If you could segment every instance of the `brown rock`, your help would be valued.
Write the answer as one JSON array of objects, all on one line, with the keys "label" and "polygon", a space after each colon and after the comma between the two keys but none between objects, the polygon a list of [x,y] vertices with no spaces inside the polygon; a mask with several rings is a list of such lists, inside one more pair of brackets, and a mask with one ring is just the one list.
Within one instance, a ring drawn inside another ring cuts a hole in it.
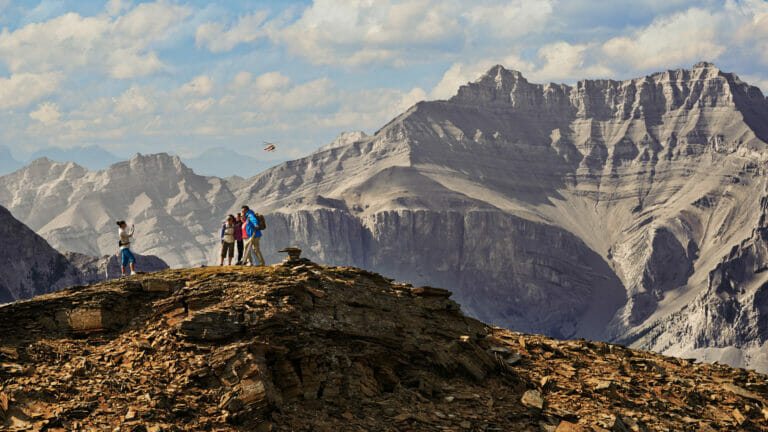
[{"label": "brown rock", "polygon": [[558,426],[555,432],[586,432],[586,430],[583,426],[566,421],[562,421]]},{"label": "brown rock", "polygon": [[[130,421],[132,430],[347,430],[530,430],[534,426],[543,430],[598,430],[708,430],[764,430],[768,430],[768,413],[760,400],[768,390],[768,380],[764,375],[717,365],[697,364],[611,345],[583,341],[558,341],[539,335],[527,335],[488,326],[463,315],[453,301],[442,295],[416,295],[413,288],[358,269],[321,267],[303,260],[304,271],[282,265],[263,269],[223,268],[173,270],[61,292],[0,308],[0,332],[4,337],[0,353],[0,428],[35,429],[54,424],[61,430],[104,430]],[[165,291],[143,288],[142,278],[156,280],[157,287],[175,287]]]},{"label": "brown rock", "polygon": [[523,395],[521,399],[521,403],[528,408],[540,410],[543,409],[544,402],[542,397],[540,393],[536,390],[527,390]]},{"label": "brown rock", "polygon": [[419,296],[430,297],[428,296],[437,297],[450,297],[453,293],[444,289],[431,287],[427,286],[422,286],[412,290],[413,294]]}]

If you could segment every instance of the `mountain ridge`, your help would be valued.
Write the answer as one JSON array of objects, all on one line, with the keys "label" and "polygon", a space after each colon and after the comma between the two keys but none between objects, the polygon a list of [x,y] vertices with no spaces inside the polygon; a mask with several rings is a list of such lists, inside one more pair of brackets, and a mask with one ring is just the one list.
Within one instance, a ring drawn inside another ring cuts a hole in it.
[{"label": "mountain ridge", "polygon": [[[130,187],[113,187],[115,195],[130,191],[120,204],[103,204],[105,214],[131,214],[150,225],[147,234],[162,238],[145,249],[178,265],[198,265],[199,260],[211,262],[218,237],[214,234],[223,216],[247,202],[268,216],[269,228],[261,243],[268,260],[275,260],[277,249],[295,243],[317,262],[371,268],[417,284],[432,283],[450,288],[468,313],[493,324],[563,338],[582,337],[621,341],[634,347],[701,356],[702,349],[736,350],[744,354],[731,364],[768,370],[768,362],[758,356],[765,342],[760,264],[740,273],[724,272],[723,279],[741,289],[713,315],[703,312],[722,292],[708,288],[710,275],[737,245],[751,238],[765,212],[757,198],[766,195],[767,144],[762,139],[768,103],[757,89],[705,63],[688,70],[669,71],[627,81],[587,80],[572,86],[528,83],[522,75],[496,66],[477,81],[461,87],[453,99],[418,103],[370,136],[320,150],[308,156],[276,166],[254,177],[233,183],[189,173],[167,176],[165,190],[134,181]],[[20,209],[45,189],[30,189],[5,177],[0,180],[0,204],[5,204],[13,190]],[[736,338],[720,338],[714,334],[733,325],[726,308],[739,308],[740,324],[759,331]],[[115,180],[90,173],[89,186],[62,182],[60,189],[78,189],[71,197],[92,196],[88,188]],[[46,236],[73,245],[80,234],[50,223]],[[763,262],[759,246],[742,250],[743,261]],[[686,325],[686,319],[704,321],[711,331],[702,333]],[[150,171],[128,165],[130,175],[148,175]],[[145,187],[158,192],[145,199],[138,191]]]}]

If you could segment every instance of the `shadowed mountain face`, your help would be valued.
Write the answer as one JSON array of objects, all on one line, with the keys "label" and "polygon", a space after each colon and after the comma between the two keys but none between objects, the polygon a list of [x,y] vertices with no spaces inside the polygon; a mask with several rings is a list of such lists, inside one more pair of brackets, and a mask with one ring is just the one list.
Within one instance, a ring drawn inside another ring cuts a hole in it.
[{"label": "shadowed mountain face", "polygon": [[2,238],[2,247],[0,247],[0,304],[32,297],[36,295],[50,292],[76,284],[80,281],[78,269],[68,262],[66,258],[50,246],[46,241],[13,217],[5,208],[0,207],[0,238]]},{"label": "shadowed mountain face", "polygon": [[[0,250],[0,304],[27,299],[75,285],[95,283],[120,277],[119,263],[116,255],[98,258],[75,253],[62,254],[50,246],[45,240],[12,216],[7,209],[0,207],[0,236],[2,243]],[[141,271],[154,271],[168,269],[167,265],[157,257],[137,255],[137,262]]]},{"label": "shadowed mountain face", "polygon": [[[519,73],[496,66],[475,82],[461,87],[452,100],[419,103],[371,136],[360,135],[235,184],[194,175],[169,156],[140,156],[95,175],[72,165],[50,164],[38,168],[45,179],[28,186],[25,170],[0,179],[0,200],[57,246],[82,251],[96,236],[100,248],[109,247],[110,220],[122,213],[148,225],[145,249],[177,265],[199,264],[195,260],[212,259],[218,237],[213,234],[224,214],[246,202],[267,214],[269,228],[261,244],[272,260],[277,248],[296,243],[317,261],[372,268],[415,283],[432,283],[451,288],[467,312],[486,321],[514,329],[558,336],[618,340],[638,347],[768,369],[766,346],[765,244],[761,232],[765,217],[768,120],[768,102],[758,89],[703,62],[688,70],[668,71],[629,81],[582,81],[573,86],[531,84]],[[45,201],[65,210],[66,217],[51,218],[38,203]],[[79,225],[77,219],[99,217]],[[174,169],[147,169],[156,165]]]}]

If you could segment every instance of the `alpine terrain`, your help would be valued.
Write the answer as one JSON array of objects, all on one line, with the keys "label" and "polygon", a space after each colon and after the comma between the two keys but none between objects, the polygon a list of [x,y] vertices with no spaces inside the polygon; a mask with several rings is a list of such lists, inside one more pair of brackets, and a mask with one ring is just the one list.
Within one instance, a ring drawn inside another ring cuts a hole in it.
[{"label": "alpine terrain", "polygon": [[215,267],[162,271],[89,286],[73,288],[0,307],[0,375],[0,430],[256,431],[542,431],[546,432],[667,431],[759,431],[768,429],[768,378],[758,372],[707,364],[583,340],[559,341],[493,327],[463,315],[444,289],[398,283],[374,273],[353,268],[321,266],[299,258],[266,268]]},{"label": "alpine terrain", "polygon": [[521,74],[496,65],[476,81],[461,87],[451,100],[420,102],[372,135],[348,135],[304,158],[287,162],[246,180],[231,181],[197,175],[168,155],[139,155],[104,171],[90,172],[75,165],[41,160],[0,179],[0,202],[58,248],[90,254],[108,253],[114,246],[113,220],[118,217],[135,221],[138,230],[137,251],[158,255],[174,266],[212,263],[218,240],[217,229],[225,214],[246,203],[266,214],[268,225],[261,247],[272,261],[276,250],[293,243],[318,262],[370,268],[416,284],[429,283],[450,288],[466,313],[498,326],[562,338],[582,337],[616,342],[664,353],[768,370],[768,232],[768,102],[760,90],[706,62],[689,69],[673,70],[627,81],[583,80],[574,85],[529,83]]},{"label": "alpine terrain", "polygon": [[[95,283],[121,276],[117,256],[92,257],[76,253],[60,253],[49,245],[45,240],[12,216],[8,210],[0,206],[0,236],[3,245],[0,249],[0,304],[26,299],[75,285]],[[168,268],[167,264],[157,257],[136,255],[144,271],[155,271]]]}]

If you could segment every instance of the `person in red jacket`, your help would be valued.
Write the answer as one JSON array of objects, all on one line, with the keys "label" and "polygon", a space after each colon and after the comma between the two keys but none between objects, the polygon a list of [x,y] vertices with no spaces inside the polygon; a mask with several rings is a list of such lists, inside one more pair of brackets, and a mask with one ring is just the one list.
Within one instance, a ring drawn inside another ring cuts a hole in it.
[{"label": "person in red jacket", "polygon": [[234,224],[235,230],[235,239],[237,247],[237,265],[241,265],[243,256],[244,246],[243,237],[244,229],[242,221],[242,214],[238,213]]}]

